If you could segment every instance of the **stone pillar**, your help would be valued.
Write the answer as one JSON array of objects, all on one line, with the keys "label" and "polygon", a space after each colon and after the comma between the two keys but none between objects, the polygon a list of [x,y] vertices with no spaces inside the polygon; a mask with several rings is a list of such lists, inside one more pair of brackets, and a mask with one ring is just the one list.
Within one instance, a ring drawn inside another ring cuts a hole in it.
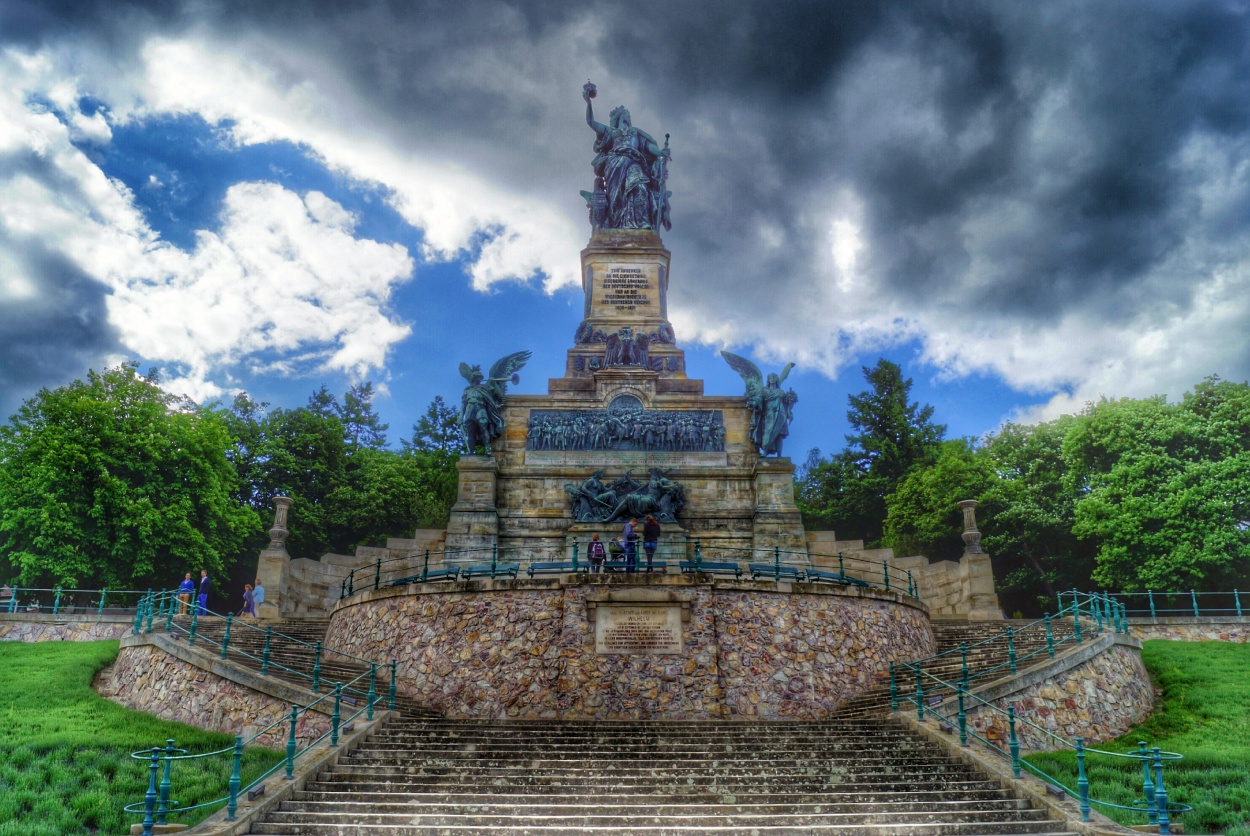
[{"label": "stone pillar", "polygon": [[293,502],[288,497],[274,497],[275,515],[273,526],[269,530],[271,541],[267,548],[259,555],[256,576],[265,588],[265,600],[258,609],[258,616],[264,618],[278,618],[282,614],[284,603],[288,611],[292,608],[289,593],[286,587],[290,557],[284,544],[289,532],[287,525],[288,511]]},{"label": "stone pillar", "polygon": [[755,467],[755,495],[756,503],[752,529],[753,562],[772,560],[774,548],[780,548],[783,561],[807,563],[807,540],[800,513],[794,500],[794,479],[795,467],[788,457],[759,457]]},{"label": "stone pillar", "polygon": [[966,609],[968,620],[1003,620],[1002,608],[996,594],[990,556],[980,549],[981,532],[977,528],[975,510],[979,503],[970,499],[958,502],[958,506],[963,512],[965,552],[960,561],[960,578],[963,595],[963,604],[961,608]]},{"label": "stone pillar", "polygon": [[495,503],[498,465],[494,457],[481,455],[467,455],[461,457],[457,465],[459,479],[457,501],[451,509],[446,538],[445,561],[449,563],[462,562],[480,563],[489,560],[489,548],[498,542],[499,519]]}]

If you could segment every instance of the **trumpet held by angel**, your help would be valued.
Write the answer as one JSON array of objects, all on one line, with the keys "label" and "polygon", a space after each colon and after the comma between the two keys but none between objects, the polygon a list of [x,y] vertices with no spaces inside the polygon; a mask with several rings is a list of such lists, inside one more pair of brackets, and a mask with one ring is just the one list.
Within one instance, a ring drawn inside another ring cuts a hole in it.
[{"label": "trumpet held by angel", "polygon": [[788,435],[788,427],[793,418],[793,405],[799,400],[793,389],[783,391],[781,387],[796,364],[788,363],[779,374],[771,372],[765,379],[759,368],[750,359],[722,350],[721,355],[726,361],[742,378],[746,386],[746,400],[748,408],[752,410],[750,438],[763,455],[781,456],[783,439]]},{"label": "trumpet held by angel", "polygon": [[471,366],[464,362],[460,362],[459,371],[468,383],[462,394],[462,409],[460,421],[464,433],[467,452],[475,454],[479,446],[484,448],[486,454],[491,456],[491,443],[502,434],[504,423],[502,411],[508,383],[517,384],[520,378],[517,373],[531,357],[531,351],[520,351],[501,358],[492,365],[489,376],[484,376],[480,365]]}]

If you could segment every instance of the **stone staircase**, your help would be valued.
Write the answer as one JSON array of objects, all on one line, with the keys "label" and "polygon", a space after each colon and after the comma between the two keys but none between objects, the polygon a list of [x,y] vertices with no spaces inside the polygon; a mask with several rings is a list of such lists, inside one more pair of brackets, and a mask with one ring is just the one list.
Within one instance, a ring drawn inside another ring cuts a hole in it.
[{"label": "stone staircase", "polygon": [[523,722],[455,721],[401,715],[251,828],[264,836],[346,836],[350,834],[442,834],[506,836],[588,833],[675,834],[813,834],[950,836],[974,834],[1068,836],[1066,826],[890,719],[812,722]]},{"label": "stone staircase", "polygon": [[[958,683],[962,673],[961,642],[969,645],[968,664],[970,676],[1001,666],[1001,674],[990,676],[990,680],[1009,675],[1009,649],[1004,633],[1008,628],[1015,629],[1014,644],[1019,668],[1030,666],[1045,658],[1046,634],[1044,625],[1026,627],[1033,621],[1019,620],[970,622],[964,621],[934,621],[932,625],[938,653],[950,652],[947,657],[924,664],[924,672],[950,683]],[[835,714],[840,718],[867,717],[884,717],[891,710],[888,674],[882,677],[883,685],[844,703]],[[915,694],[915,675],[908,669],[901,669],[896,672],[896,683],[901,697]],[[1072,620],[1056,620],[1051,625],[1053,639],[1057,643],[1073,634]],[[1038,650],[1043,652],[1025,661],[1025,656]],[[996,641],[976,647],[991,638]]]}]

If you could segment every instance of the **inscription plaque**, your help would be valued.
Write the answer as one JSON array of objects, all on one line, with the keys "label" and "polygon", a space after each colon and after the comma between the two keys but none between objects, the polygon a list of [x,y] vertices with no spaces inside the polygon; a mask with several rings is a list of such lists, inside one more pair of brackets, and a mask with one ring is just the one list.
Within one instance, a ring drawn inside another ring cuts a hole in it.
[{"label": "inscription plaque", "polygon": [[595,636],[596,654],[646,655],[677,654],[682,652],[681,606],[601,606],[595,608]]}]

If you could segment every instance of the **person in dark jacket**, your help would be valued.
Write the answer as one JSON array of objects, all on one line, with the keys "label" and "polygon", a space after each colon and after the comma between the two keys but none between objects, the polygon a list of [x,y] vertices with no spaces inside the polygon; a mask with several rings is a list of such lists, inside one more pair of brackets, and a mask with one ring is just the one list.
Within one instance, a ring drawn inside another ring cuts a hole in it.
[{"label": "person in dark jacket", "polygon": [[211,583],[206,570],[201,570],[201,577],[198,588],[198,594],[199,616],[207,615],[207,601],[209,592],[211,588]]},{"label": "person in dark jacket", "polygon": [[661,531],[660,525],[652,515],[646,515],[643,526],[643,545],[646,556],[646,573],[652,573],[654,556],[656,552]]},{"label": "person in dark jacket", "polygon": [[606,558],[606,550],[604,544],[600,539],[600,535],[596,532],[588,545],[587,552],[591,567],[591,573],[598,574]]}]

